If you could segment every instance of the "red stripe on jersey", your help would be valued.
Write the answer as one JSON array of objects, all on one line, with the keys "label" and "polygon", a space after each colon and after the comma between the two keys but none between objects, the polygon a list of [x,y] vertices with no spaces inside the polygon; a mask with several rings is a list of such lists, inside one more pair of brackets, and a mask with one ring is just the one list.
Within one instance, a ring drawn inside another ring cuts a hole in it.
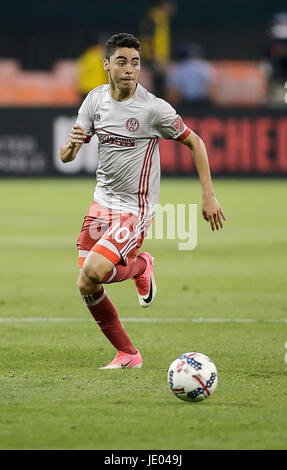
[{"label": "red stripe on jersey", "polygon": [[188,137],[190,135],[191,131],[188,127],[183,134],[182,134],[176,139],[175,140],[181,141]]},{"label": "red stripe on jersey", "polygon": [[151,150],[153,146],[153,143],[154,139],[150,139],[144,159],[140,177],[138,194],[139,206],[140,210],[141,208],[141,214],[144,207],[144,198],[143,200],[144,192],[144,183],[146,172]]},{"label": "red stripe on jersey", "polygon": [[141,217],[145,217],[145,209],[146,211],[148,205],[148,201],[147,197],[149,188],[149,175],[152,162],[152,157],[155,147],[157,140],[155,139],[150,149],[149,154],[147,158],[147,164],[146,162],[144,177],[142,183],[142,189],[141,191],[143,204],[141,213]]},{"label": "red stripe on jersey", "polygon": [[155,140],[151,149],[149,157],[149,161],[147,167],[149,167],[147,175],[146,184],[146,189],[144,195],[145,200],[146,204],[147,207],[148,205],[148,200],[149,182],[150,174],[152,163],[152,159],[155,148],[157,141],[158,140]]},{"label": "red stripe on jersey", "polygon": [[101,128],[97,128],[96,130],[95,128],[95,132],[102,131],[105,133],[107,133],[107,134],[116,136],[121,137],[128,138],[126,139],[131,138],[117,133],[114,133],[105,129]]},{"label": "red stripe on jersey", "polygon": [[144,159],[144,160],[140,176],[139,186],[138,191],[138,200],[139,208],[141,208],[141,188],[143,173],[146,161],[146,158],[149,151],[150,145],[151,145],[152,139],[150,139],[146,152]]}]

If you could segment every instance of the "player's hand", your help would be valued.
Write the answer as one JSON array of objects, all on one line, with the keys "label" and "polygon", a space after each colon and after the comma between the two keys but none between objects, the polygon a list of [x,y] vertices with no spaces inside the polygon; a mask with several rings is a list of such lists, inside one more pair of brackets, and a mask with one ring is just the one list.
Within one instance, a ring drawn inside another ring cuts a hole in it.
[{"label": "player's hand", "polygon": [[219,230],[219,228],[223,229],[223,221],[226,221],[226,218],[220,206],[220,205],[214,196],[211,196],[207,197],[203,197],[202,209],[202,213],[203,217],[206,221],[210,223],[212,231],[217,230]]},{"label": "player's hand", "polygon": [[80,126],[76,124],[75,124],[72,129],[69,136],[69,140],[71,144],[83,144],[85,141],[87,137],[87,135],[84,129]]}]

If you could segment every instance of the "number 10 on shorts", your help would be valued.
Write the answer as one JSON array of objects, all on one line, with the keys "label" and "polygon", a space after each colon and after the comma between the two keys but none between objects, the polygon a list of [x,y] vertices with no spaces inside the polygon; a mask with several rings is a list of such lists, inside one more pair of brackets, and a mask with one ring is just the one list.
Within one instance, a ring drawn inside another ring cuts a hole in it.
[{"label": "number 10 on shorts", "polygon": [[116,242],[119,243],[123,243],[128,240],[128,239],[130,235],[130,230],[126,227],[120,227],[120,223],[119,222],[112,226],[112,227],[107,233],[108,236],[114,234],[113,236]]}]

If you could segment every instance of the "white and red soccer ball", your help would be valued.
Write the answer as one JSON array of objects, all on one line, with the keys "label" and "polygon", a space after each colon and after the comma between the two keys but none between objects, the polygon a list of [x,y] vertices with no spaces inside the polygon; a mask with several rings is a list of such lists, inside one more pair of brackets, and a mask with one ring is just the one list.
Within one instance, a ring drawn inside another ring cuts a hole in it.
[{"label": "white and red soccer ball", "polygon": [[216,389],[218,381],[218,375],[216,367],[212,360],[207,356],[201,353],[193,352],[189,352],[179,356],[177,359],[172,362],[169,368],[167,377],[169,387],[176,396],[182,400],[191,402],[204,400],[210,396]]}]

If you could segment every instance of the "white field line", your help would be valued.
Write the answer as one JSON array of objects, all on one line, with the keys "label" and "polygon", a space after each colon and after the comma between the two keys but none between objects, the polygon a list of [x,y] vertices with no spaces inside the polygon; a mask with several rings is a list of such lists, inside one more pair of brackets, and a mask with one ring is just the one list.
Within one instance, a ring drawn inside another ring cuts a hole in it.
[{"label": "white field line", "polygon": [[[266,319],[244,318],[175,318],[143,318],[129,317],[127,318],[121,318],[121,322],[142,323],[174,323],[178,322],[205,323],[287,323],[287,319]],[[12,318],[0,318],[0,323],[48,323],[57,322],[61,323],[74,322],[94,322],[93,318],[57,318],[51,317],[47,318],[41,317],[17,318],[10,317]]]}]

